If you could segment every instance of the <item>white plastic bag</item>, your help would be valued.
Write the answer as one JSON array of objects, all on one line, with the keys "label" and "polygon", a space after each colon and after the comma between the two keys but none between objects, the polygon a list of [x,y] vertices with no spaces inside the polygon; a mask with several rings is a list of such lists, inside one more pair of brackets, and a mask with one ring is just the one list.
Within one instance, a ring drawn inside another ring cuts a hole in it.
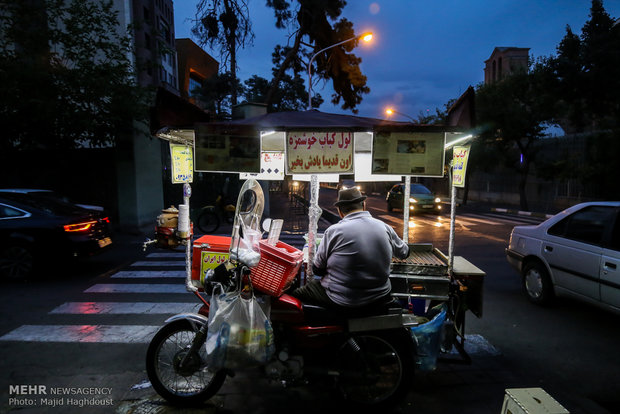
[{"label": "white plastic bag", "polygon": [[222,294],[213,294],[211,299],[206,346],[207,355],[206,360],[209,370],[214,371],[224,368],[235,370],[249,368],[264,364],[272,357],[274,350],[273,330],[270,321],[254,296],[253,291],[250,298],[244,298],[239,291]]},{"label": "white plastic bag", "polygon": [[239,261],[249,267],[253,267],[257,266],[261,258],[259,242],[262,235],[259,231],[248,228],[243,228],[243,238],[233,238],[233,242],[230,251],[230,256],[231,260]]}]

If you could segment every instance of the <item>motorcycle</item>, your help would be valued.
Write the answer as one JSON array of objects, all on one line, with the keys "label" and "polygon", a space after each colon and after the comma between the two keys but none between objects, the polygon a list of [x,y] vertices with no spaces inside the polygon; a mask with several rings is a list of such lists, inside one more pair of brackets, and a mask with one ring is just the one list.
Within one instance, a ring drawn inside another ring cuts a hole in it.
[{"label": "motorcycle", "polygon": [[209,205],[202,208],[196,220],[196,224],[201,231],[206,234],[213,233],[218,230],[222,222],[222,221],[229,224],[233,223],[235,212],[235,206],[227,202],[224,198],[223,194],[219,194],[215,201],[215,205]]},{"label": "motorcycle", "polygon": [[[338,313],[316,306],[305,304],[283,292],[260,293],[255,289],[259,299],[270,303],[270,320],[273,330],[274,356],[260,368],[267,378],[288,385],[305,384],[328,379],[347,405],[373,408],[390,406],[402,399],[412,387],[416,348],[408,327],[419,325],[417,317],[405,311],[400,304],[389,297],[379,303],[357,309],[348,314]],[[210,295],[217,285],[226,292],[240,289],[244,283],[251,283],[254,270],[245,255],[234,254],[231,248],[231,259],[208,272],[201,289],[193,292],[202,305],[198,312],[172,316],[152,339],[147,350],[146,365],[149,380],[158,394],[174,405],[189,406],[201,404],[215,395],[225,382],[227,376],[235,374],[229,369],[209,369],[206,344],[209,328]],[[264,202],[262,191],[254,180],[248,180],[242,189],[237,206],[232,240],[238,242],[241,233],[251,233],[260,221]]]}]

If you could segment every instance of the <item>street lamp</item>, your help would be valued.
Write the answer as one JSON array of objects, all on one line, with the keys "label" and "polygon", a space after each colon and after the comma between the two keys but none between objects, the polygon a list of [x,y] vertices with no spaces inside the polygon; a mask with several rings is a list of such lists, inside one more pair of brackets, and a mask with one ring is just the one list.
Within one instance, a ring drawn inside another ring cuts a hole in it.
[{"label": "street lamp", "polygon": [[388,116],[392,116],[394,114],[398,114],[405,117],[409,119],[414,123],[416,123],[416,121],[411,117],[403,113],[397,111],[392,108],[387,108],[385,111],[385,112]]},{"label": "street lamp", "polygon": [[[317,174],[312,174],[310,181],[310,196],[309,217],[308,240],[308,258],[307,277],[312,278],[313,274],[312,264],[314,257],[314,252],[316,247],[315,240],[318,224],[318,220],[322,213],[321,209],[318,205],[319,189],[318,178]],[[310,59],[308,65],[308,110],[311,110],[312,84],[311,75],[312,77],[312,63],[316,56],[325,51],[343,44],[360,38],[367,42],[372,39],[372,33],[365,33],[365,34],[347,39],[322,49],[313,55]]]},{"label": "street lamp", "polygon": [[348,42],[358,39],[361,39],[367,42],[371,41],[374,34],[370,33],[365,33],[365,34],[358,36],[353,37],[334,44],[322,49],[313,55],[310,60],[308,66],[308,77],[309,81],[308,86],[308,110],[312,109],[311,108],[312,86],[311,79],[312,75],[311,71],[312,67],[312,63],[316,56],[325,51]]}]

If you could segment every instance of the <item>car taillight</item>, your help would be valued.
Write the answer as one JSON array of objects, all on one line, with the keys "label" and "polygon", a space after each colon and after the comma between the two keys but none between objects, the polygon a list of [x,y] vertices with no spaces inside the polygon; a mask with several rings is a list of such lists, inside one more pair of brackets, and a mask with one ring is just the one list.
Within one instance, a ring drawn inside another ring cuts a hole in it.
[{"label": "car taillight", "polygon": [[90,221],[79,223],[67,225],[64,225],[64,230],[67,232],[81,232],[88,231],[93,225],[97,223],[97,220],[92,220],[94,221]]}]

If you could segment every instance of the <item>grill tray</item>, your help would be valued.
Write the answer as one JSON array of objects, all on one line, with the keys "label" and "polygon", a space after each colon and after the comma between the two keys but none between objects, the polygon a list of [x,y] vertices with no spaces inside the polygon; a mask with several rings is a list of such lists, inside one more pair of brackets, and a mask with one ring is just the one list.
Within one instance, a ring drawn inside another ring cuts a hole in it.
[{"label": "grill tray", "polygon": [[410,252],[408,257],[404,259],[399,259],[393,258],[391,265],[391,273],[410,275],[432,275],[436,276],[448,274],[448,260],[442,252],[435,248],[429,243],[416,243],[414,244],[409,244]]}]

